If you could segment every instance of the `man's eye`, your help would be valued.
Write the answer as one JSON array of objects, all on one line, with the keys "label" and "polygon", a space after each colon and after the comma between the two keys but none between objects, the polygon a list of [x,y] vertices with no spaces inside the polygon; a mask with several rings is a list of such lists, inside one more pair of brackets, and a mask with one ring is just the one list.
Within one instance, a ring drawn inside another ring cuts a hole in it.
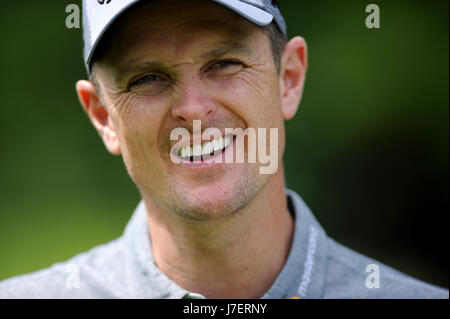
[{"label": "man's eye", "polygon": [[132,82],[131,86],[142,85],[149,84],[153,83],[157,81],[161,81],[162,79],[158,76],[153,74],[149,74],[138,79],[133,82]]},{"label": "man's eye", "polygon": [[209,69],[209,71],[214,72],[218,72],[218,74],[223,75],[233,74],[238,72],[243,68],[243,64],[237,61],[231,60],[224,60],[214,63]]},{"label": "man's eye", "polygon": [[161,92],[168,84],[168,81],[160,76],[153,74],[148,74],[136,80],[131,82],[129,86],[130,91],[142,94],[153,94]]},{"label": "man's eye", "polygon": [[226,61],[221,61],[214,64],[213,64],[211,68],[214,69],[223,68],[231,66],[241,65],[242,64],[236,61],[230,60],[224,60]]}]

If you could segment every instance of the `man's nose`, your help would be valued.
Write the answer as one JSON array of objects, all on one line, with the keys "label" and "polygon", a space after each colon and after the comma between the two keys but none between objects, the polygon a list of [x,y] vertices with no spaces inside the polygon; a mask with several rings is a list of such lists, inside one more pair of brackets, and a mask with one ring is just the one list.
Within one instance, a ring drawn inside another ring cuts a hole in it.
[{"label": "man's nose", "polygon": [[201,84],[200,79],[193,79],[192,77],[182,85],[178,98],[172,106],[172,114],[173,118],[184,121],[192,124],[194,120],[204,120],[216,112],[216,105],[214,100],[208,96],[205,88]]}]

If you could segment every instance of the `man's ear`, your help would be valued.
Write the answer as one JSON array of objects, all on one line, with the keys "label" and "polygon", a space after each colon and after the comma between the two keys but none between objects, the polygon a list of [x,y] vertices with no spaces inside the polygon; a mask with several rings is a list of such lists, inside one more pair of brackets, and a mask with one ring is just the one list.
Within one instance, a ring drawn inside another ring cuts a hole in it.
[{"label": "man's ear", "polygon": [[119,155],[121,154],[119,142],[116,131],[110,118],[107,109],[103,106],[96,89],[92,82],[84,80],[81,80],[76,83],[76,89],[80,103],[96,129],[103,140],[106,147],[111,154],[115,155]]},{"label": "man's ear", "polygon": [[285,120],[293,118],[297,111],[303,92],[304,85],[307,68],[307,48],[305,40],[301,37],[295,37],[287,43],[282,54],[281,61],[280,84],[282,103],[282,113]]}]

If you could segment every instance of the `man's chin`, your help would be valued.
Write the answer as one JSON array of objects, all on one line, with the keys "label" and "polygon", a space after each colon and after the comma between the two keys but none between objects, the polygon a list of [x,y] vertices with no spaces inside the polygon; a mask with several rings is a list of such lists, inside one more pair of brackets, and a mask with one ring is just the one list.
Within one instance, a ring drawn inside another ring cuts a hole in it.
[{"label": "man's chin", "polygon": [[211,221],[223,219],[231,216],[246,208],[270,179],[268,175],[261,175],[257,173],[257,167],[242,164],[235,166],[233,170],[229,171],[227,170],[226,174],[219,174],[203,175],[201,181],[194,179],[190,176],[173,176],[167,186],[166,191],[158,196],[163,201],[158,201],[164,209],[170,211],[187,220],[198,221]]},{"label": "man's chin", "polygon": [[258,191],[257,186],[249,184],[247,179],[247,182],[242,183],[216,185],[207,187],[201,187],[186,189],[185,187],[182,192],[172,192],[170,202],[171,210],[178,215],[194,221],[211,221],[218,220],[229,217],[243,209],[247,206],[254,197]]},{"label": "man's chin", "polygon": [[211,221],[218,220],[229,217],[246,206],[248,203],[246,199],[236,194],[224,193],[220,194],[215,194],[208,196],[198,196],[198,194],[183,194],[183,196],[171,202],[171,210],[183,218],[194,221]]}]

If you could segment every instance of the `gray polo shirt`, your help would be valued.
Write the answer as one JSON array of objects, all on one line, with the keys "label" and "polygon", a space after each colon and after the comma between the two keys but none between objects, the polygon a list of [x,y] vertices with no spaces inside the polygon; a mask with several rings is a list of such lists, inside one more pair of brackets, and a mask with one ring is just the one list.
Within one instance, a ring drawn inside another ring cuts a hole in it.
[{"label": "gray polo shirt", "polygon": [[[161,272],[155,264],[150,243],[148,226],[145,209],[145,205],[142,201],[136,209],[122,236],[106,244],[98,246],[67,261],[55,264],[48,268],[32,273],[11,278],[0,282],[0,298],[172,298],[201,298],[202,296],[192,293],[180,287]],[[427,284],[403,274],[379,262],[364,256],[341,245],[328,237],[309,209],[300,197],[294,192],[286,190],[289,208],[295,219],[295,231],[289,256],[280,274],[271,287],[262,298],[274,298],[281,299],[294,297],[303,298],[449,298],[448,290]]]}]

